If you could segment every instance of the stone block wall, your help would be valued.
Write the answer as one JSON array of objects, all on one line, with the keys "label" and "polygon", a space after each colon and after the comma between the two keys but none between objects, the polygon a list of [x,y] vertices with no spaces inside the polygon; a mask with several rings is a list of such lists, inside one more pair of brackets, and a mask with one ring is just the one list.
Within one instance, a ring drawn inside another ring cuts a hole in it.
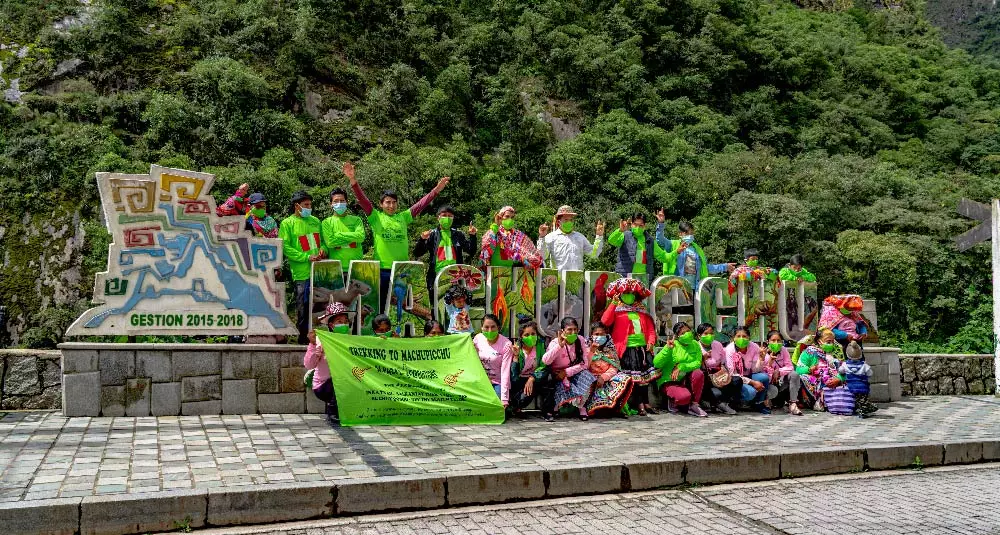
[{"label": "stone block wall", "polygon": [[890,347],[864,347],[865,360],[873,370],[873,375],[870,379],[871,399],[877,402],[888,402],[901,400],[903,394],[901,386],[901,371],[899,349]]},{"label": "stone block wall", "polygon": [[283,413],[323,413],[324,406],[303,383],[304,368],[302,363],[305,347],[286,345],[201,344],[102,344],[68,343],[60,345],[63,363],[63,411],[66,416],[149,416]]},{"label": "stone block wall", "polygon": [[995,394],[995,381],[993,355],[958,355],[936,354],[903,355],[900,359],[902,384],[902,393],[907,396],[936,395]]},{"label": "stone block wall", "polygon": [[0,352],[0,409],[13,410],[27,410],[60,409],[61,384],[60,351],[8,349]]}]

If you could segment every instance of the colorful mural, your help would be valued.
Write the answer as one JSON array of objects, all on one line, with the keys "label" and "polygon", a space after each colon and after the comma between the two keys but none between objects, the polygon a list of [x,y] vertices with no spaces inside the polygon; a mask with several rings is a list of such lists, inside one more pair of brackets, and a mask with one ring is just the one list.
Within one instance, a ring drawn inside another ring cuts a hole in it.
[{"label": "colorful mural", "polygon": [[589,297],[589,319],[585,328],[585,334],[589,336],[591,326],[595,323],[599,322],[608,305],[608,301],[605,291],[608,284],[622,277],[619,274],[611,272],[590,271],[585,273],[585,278],[587,286],[587,293]]},{"label": "colorful mural", "polygon": [[96,173],[107,228],[113,240],[109,247],[108,270],[97,274],[93,302],[98,306],[87,311],[70,326],[67,336],[163,334],[248,334],[261,335],[294,334],[295,330],[285,312],[285,284],[276,282],[274,272],[283,263],[281,240],[254,237],[245,229],[242,216],[219,217],[210,191],[215,179],[211,174],[154,166],[147,175]]},{"label": "colorful mural", "polygon": [[388,294],[384,309],[389,317],[395,333],[401,336],[422,336],[425,323],[433,318],[433,311],[426,279],[427,268],[425,264],[420,262],[394,262],[391,277],[391,290]]},{"label": "colorful mural", "polygon": [[312,264],[310,307],[310,328],[314,328],[318,324],[317,320],[324,312],[328,304],[332,302],[339,302],[345,305],[350,311],[348,315],[351,324],[356,326],[358,306],[363,297],[370,295],[372,290],[368,284],[359,280],[351,280],[350,285],[345,285],[343,266],[339,260],[323,260]]},{"label": "colorful mural", "polygon": [[380,263],[376,261],[352,261],[349,267],[348,276],[348,288],[365,289],[368,293],[359,293],[356,308],[357,332],[363,335],[373,335],[372,321],[381,309],[380,298],[380,288],[381,284],[380,271]]},{"label": "colorful mural", "polygon": [[696,327],[694,323],[695,317],[694,295],[689,281],[682,277],[670,275],[657,277],[654,281],[653,293],[650,297],[652,304],[648,309],[654,311],[653,317],[657,328],[657,334],[660,345],[665,344],[667,339],[673,336],[673,325],[681,321],[686,322],[689,326]]},{"label": "colorful mural", "polygon": [[696,311],[695,324],[708,323],[712,325],[716,332],[716,339],[727,345],[738,324],[737,311],[737,295],[729,293],[729,284],[726,279],[718,277],[706,277],[699,283],[699,295]]},{"label": "colorful mural", "polygon": [[472,298],[469,304],[469,316],[473,329],[478,332],[483,318],[486,312],[486,282],[481,271],[476,267],[469,265],[452,265],[442,270],[436,275],[433,301],[436,305],[436,312],[438,320],[447,331],[449,326],[444,299],[445,294],[452,285],[458,285],[465,286],[472,294]]}]

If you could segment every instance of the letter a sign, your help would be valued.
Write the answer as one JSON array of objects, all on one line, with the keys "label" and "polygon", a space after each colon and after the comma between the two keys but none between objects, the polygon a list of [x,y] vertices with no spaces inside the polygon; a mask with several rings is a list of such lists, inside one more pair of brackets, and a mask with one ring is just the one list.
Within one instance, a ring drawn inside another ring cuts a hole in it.
[{"label": "letter a sign", "polygon": [[990,206],[963,198],[959,203],[957,209],[961,215],[980,221],[979,225],[955,238],[958,251],[965,251],[977,244],[988,240],[992,240],[993,321],[993,346],[996,386],[995,393],[1000,397],[1000,345],[998,341],[1000,337],[1000,200],[993,199]]}]

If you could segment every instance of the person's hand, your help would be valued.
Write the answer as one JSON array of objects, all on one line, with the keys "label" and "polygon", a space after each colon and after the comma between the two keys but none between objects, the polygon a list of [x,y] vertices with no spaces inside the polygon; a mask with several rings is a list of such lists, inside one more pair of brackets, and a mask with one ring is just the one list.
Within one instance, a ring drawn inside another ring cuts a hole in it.
[{"label": "person's hand", "polygon": [[596,341],[592,340],[591,339],[590,347],[590,351],[591,353],[595,352],[599,349],[599,345]]},{"label": "person's hand", "polygon": [[624,233],[628,231],[628,228],[630,224],[630,220],[621,219],[619,223],[619,230]]},{"label": "person's hand", "polygon": [[426,230],[421,233],[421,237],[424,241],[425,240],[429,239],[431,232],[430,230]]},{"label": "person's hand", "polygon": [[549,233],[550,229],[549,225],[546,223],[544,223],[539,226],[538,232],[539,234],[539,238],[543,238]]},{"label": "person's hand", "polygon": [[565,370],[559,370],[561,371],[556,371],[555,374],[556,378],[561,381],[566,379],[566,374]]},{"label": "person's hand", "polygon": [[656,215],[658,223],[665,223],[665,211],[662,207],[656,211]]},{"label": "person's hand", "polygon": [[734,263],[731,262],[726,264],[726,268],[727,272],[732,273],[735,269],[737,265],[738,264]]},{"label": "person's hand", "polygon": [[752,380],[751,382],[751,386],[758,392],[762,391],[764,389],[764,385],[760,381]]},{"label": "person's hand", "polygon": [[671,381],[672,381],[676,382],[678,379],[680,371],[678,367],[675,367],[672,372],[671,375]]},{"label": "person's hand", "polygon": [[533,393],[533,386],[535,379],[533,376],[528,378],[524,387],[523,391],[526,396],[531,396]]},{"label": "person's hand", "polygon": [[818,365],[814,365],[809,369],[809,373],[812,374],[814,374],[817,370],[818,369]]},{"label": "person's hand", "polygon": [[247,193],[249,189],[249,185],[246,183],[242,183],[237,190],[237,192],[241,197],[246,196]]},{"label": "person's hand", "polygon": [[605,231],[605,225],[604,221],[600,220],[596,222],[596,236],[603,236]]},{"label": "person's hand", "polygon": [[689,246],[690,245],[688,242],[681,240],[678,246],[677,252],[679,253],[680,252],[686,250]]},{"label": "person's hand", "polygon": [[498,226],[498,227],[501,226],[502,221],[500,212],[497,212],[494,216],[494,224]]},{"label": "person's hand", "polygon": [[355,169],[354,165],[348,161],[343,164],[343,172],[349,180],[352,186],[357,184]]},{"label": "person's hand", "polygon": [[470,225],[467,230],[467,234],[471,236],[475,236],[478,232],[477,228],[475,226],[471,225]]},{"label": "person's hand", "polygon": [[446,176],[445,176],[440,179],[434,189],[438,192],[442,191],[448,184],[450,180],[450,177]]},{"label": "person's hand", "polygon": [[605,381],[603,377],[598,377],[596,381],[597,388],[598,387],[600,387],[604,385],[605,383]]},{"label": "person's hand", "polygon": [[672,338],[671,338],[667,340],[666,345],[667,347],[671,348],[671,349],[675,347],[675,340]]},{"label": "person's hand", "polygon": [[328,255],[326,251],[325,250],[321,250],[319,254],[320,260],[328,258]]},{"label": "person's hand", "polygon": [[316,255],[313,255],[309,257],[309,261],[311,262],[315,262],[321,259],[319,254]]},{"label": "person's hand", "polygon": [[[653,349],[655,344],[654,342],[648,342],[646,347],[647,351],[652,352]],[[670,342],[672,348],[672,339]]]},{"label": "person's hand", "polygon": [[560,331],[557,338],[558,342],[559,347],[564,347],[568,344],[567,343],[564,337],[564,333]]},{"label": "person's hand", "polygon": [[307,334],[307,338],[310,344],[311,344],[315,345],[316,341],[316,334],[315,330],[310,330]]}]

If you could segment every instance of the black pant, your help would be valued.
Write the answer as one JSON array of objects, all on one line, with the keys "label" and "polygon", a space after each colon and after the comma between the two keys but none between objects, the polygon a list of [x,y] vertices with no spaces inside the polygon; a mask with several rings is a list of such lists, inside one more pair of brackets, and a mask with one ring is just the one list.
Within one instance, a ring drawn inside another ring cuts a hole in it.
[{"label": "black pant", "polygon": [[[552,414],[555,410],[555,393],[556,381],[554,377],[550,372],[546,372],[545,376],[541,379],[536,379],[533,386],[533,394],[530,398],[537,398],[539,407],[544,414]],[[528,403],[531,403],[529,398]]]},{"label": "black pant", "polygon": [[391,269],[382,268],[380,272],[380,297],[379,308],[382,309],[384,308],[387,314],[389,309],[386,305],[386,300],[392,285],[391,274]]},{"label": "black pant", "polygon": [[308,344],[308,339],[307,335],[309,326],[309,319],[311,311],[309,310],[310,292],[310,280],[294,281],[295,288],[296,310],[296,325],[298,332],[297,344],[304,345]]},{"label": "black pant", "polygon": [[336,416],[338,413],[338,406],[332,381],[332,379],[327,379],[320,387],[313,390],[316,397],[326,403],[326,414]]},{"label": "black pant", "polygon": [[734,405],[738,406],[741,399],[742,389],[742,378],[734,376],[729,384],[721,388],[715,387],[711,381],[711,372],[705,371],[706,376],[705,387],[703,390],[702,399],[714,406],[724,402],[732,406]]}]

